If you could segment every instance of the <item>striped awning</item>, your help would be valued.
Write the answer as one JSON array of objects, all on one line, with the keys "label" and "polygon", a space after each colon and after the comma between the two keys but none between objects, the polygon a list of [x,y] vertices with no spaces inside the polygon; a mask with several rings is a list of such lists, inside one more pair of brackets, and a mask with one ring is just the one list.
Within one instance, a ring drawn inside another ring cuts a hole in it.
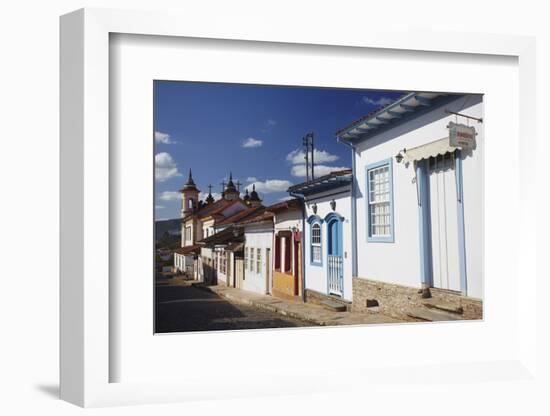
[{"label": "striped awning", "polygon": [[449,137],[444,138],[416,147],[410,149],[406,149],[404,156],[405,162],[411,162],[418,161],[432,157],[435,157],[439,155],[443,155],[449,152],[454,152],[457,148],[450,145],[449,142]]}]

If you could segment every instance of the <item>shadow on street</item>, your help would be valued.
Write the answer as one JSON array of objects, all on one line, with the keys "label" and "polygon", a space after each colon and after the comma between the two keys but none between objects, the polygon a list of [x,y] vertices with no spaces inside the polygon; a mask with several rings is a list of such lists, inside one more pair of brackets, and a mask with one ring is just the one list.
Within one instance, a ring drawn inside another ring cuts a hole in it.
[{"label": "shadow on street", "polygon": [[169,286],[163,285],[156,285],[156,325],[155,329],[156,333],[244,329],[277,328],[298,327],[309,326],[310,324],[296,319],[283,316],[277,313],[263,310],[247,305],[235,304],[213,293],[190,286],[176,285]]}]

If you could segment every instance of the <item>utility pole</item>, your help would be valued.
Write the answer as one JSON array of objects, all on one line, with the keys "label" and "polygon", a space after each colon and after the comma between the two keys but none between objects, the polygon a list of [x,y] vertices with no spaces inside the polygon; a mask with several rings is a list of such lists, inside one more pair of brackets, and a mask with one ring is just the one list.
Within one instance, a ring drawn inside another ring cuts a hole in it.
[{"label": "utility pole", "polygon": [[306,167],[305,166],[306,172],[306,182],[309,182],[309,161],[308,157],[309,153],[309,146],[307,136],[304,136],[302,140],[303,142],[304,150],[305,148],[304,156]]},{"label": "utility pole", "polygon": [[[309,182],[311,176],[311,180],[314,180],[314,136],[312,132],[306,134],[303,138],[303,145],[305,149],[305,154],[304,158],[306,162],[306,181]],[[309,161],[310,157],[309,154],[311,151],[311,172],[310,169],[310,165]]]}]

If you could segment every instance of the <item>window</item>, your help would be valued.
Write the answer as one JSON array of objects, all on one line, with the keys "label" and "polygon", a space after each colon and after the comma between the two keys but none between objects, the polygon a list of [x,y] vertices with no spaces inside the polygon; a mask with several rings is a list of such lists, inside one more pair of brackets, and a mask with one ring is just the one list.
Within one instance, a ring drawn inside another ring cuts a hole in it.
[{"label": "window", "polygon": [[371,241],[380,241],[393,242],[393,227],[392,188],[391,165],[389,161],[374,166],[367,170],[368,219],[368,239]]},{"label": "window", "polygon": [[224,253],[220,253],[221,259],[220,258],[221,269],[221,273],[226,274],[227,274],[227,253],[223,252]]},{"label": "window", "polygon": [[311,225],[311,263],[322,264],[321,249],[321,226],[318,222]]},{"label": "window", "polygon": [[256,273],[260,274],[261,272],[261,250],[259,247],[256,251]]},{"label": "window", "polygon": [[250,248],[249,269],[250,271],[254,271],[254,249],[252,248]]},{"label": "window", "polygon": [[188,225],[185,229],[185,241],[191,241],[191,227],[189,226]]},{"label": "window", "polygon": [[246,247],[244,251],[244,269],[247,270],[248,270],[248,247]]}]

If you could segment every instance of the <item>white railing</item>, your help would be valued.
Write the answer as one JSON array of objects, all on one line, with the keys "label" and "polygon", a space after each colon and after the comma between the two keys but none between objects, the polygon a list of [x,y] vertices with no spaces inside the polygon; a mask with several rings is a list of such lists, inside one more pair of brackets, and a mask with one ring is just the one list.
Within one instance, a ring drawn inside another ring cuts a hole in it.
[{"label": "white railing", "polygon": [[329,294],[335,294],[342,297],[343,291],[343,260],[341,256],[335,256],[329,255],[327,260],[328,262],[328,280]]}]

